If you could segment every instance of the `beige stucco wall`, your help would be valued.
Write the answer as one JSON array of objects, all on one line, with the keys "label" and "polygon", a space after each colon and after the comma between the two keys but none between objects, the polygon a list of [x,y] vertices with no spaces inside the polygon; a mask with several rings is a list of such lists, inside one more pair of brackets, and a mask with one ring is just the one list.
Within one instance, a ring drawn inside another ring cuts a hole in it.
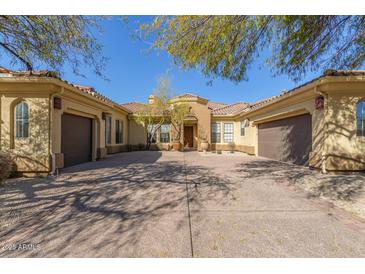
[{"label": "beige stucco wall", "polygon": [[[3,151],[9,151],[14,157],[17,171],[22,172],[48,172],[50,168],[49,159],[49,99],[48,94],[41,94],[32,92],[28,93],[21,93],[17,94],[11,93],[4,93],[0,92],[0,100],[1,109],[0,113],[1,123],[0,129],[1,149]],[[19,101],[24,101],[28,104],[29,110],[29,137],[25,138],[15,138],[15,106]]]},{"label": "beige stucco wall", "polygon": [[[312,118],[312,150],[310,154],[310,166],[318,168],[324,168],[328,170],[365,170],[365,138],[356,136],[356,105],[359,100],[365,98],[365,78],[360,78],[337,77],[333,78],[327,78],[316,84],[315,83],[301,89],[297,92],[288,96],[282,100],[266,106],[256,111],[250,112],[243,116],[246,117],[255,124],[298,115],[306,112],[311,114]],[[325,96],[325,106],[321,109],[316,109],[314,101],[319,94]],[[256,154],[257,152],[257,142],[258,138],[256,129],[255,144]]]},{"label": "beige stucco wall", "polygon": [[310,88],[294,96],[290,96],[286,99],[273,104],[264,108],[248,113],[242,116],[249,119],[254,126],[254,129],[251,136],[254,139],[250,141],[254,144],[256,156],[258,152],[258,124],[262,123],[286,118],[295,116],[306,113],[311,114],[312,122],[312,149],[310,155],[310,165],[319,168],[321,164],[321,158],[323,151],[324,129],[324,109],[315,109],[315,97],[319,95],[314,88]]},{"label": "beige stucco wall", "polygon": [[245,152],[250,154],[254,154],[254,146],[255,126],[251,125],[253,124],[249,122],[249,126],[245,127],[245,133],[242,137],[240,128],[241,122],[246,119],[241,117],[222,118],[216,117],[212,117],[212,123],[221,123],[221,141],[212,145],[212,150],[231,150],[233,146],[224,142],[223,138],[224,130],[224,123],[233,123],[234,129],[233,144],[234,150]]},{"label": "beige stucco wall", "polygon": [[[206,103],[198,101],[197,102],[193,102],[186,102],[191,108],[191,115],[196,117],[198,121],[186,121],[183,125],[193,126],[193,136],[194,134],[193,143],[193,147],[200,149],[200,139],[205,138],[210,143],[210,130],[211,113],[206,104]],[[140,144],[146,144],[146,133],[144,128],[141,124],[137,123],[131,117],[130,126],[130,144],[134,146]],[[169,144],[161,144],[159,141],[159,130],[157,133],[157,148],[168,149]],[[175,134],[171,125],[170,140],[170,146],[172,143],[174,134]],[[182,129],[181,139],[181,143],[183,143],[183,139],[184,133]]]},{"label": "beige stucco wall", "polygon": [[[56,161],[56,167],[63,168],[63,160],[61,148],[61,142],[62,138],[61,125],[62,113],[68,113],[87,117],[93,119],[93,145],[92,156],[93,160],[104,157],[107,150],[105,147],[105,122],[102,118],[103,111],[112,117],[112,142],[108,148],[109,153],[124,151],[125,147],[129,140],[127,112],[109,102],[101,102],[91,96],[85,95],[82,91],[76,90],[63,82],[55,79],[29,78],[31,79],[6,79],[2,78],[0,81],[0,143],[2,151],[9,151],[16,156],[17,171],[22,172],[48,172],[52,171],[52,162]],[[28,103],[30,112],[29,129],[30,137],[23,139],[17,139],[13,137],[14,129],[13,116],[15,104],[23,99]],[[116,144],[115,139],[115,123],[116,119],[123,120],[123,144]],[[53,97],[56,96],[62,99],[62,109],[53,109]]]},{"label": "beige stucco wall", "polygon": [[[129,121],[127,117],[127,115],[115,110],[110,110],[109,112],[112,119],[111,126],[112,136],[111,140],[111,144],[106,145],[108,153],[113,153],[122,152],[127,150],[127,145],[129,142],[129,136],[128,132],[129,124],[128,126]],[[116,143],[116,132],[115,134],[116,126],[116,120],[119,120],[123,122],[123,138],[122,143]],[[105,128],[105,121],[103,121],[104,123],[104,130]],[[101,134],[104,136],[105,138],[105,134]]]},{"label": "beige stucco wall", "polygon": [[[62,129],[62,117],[63,113],[67,113],[85,117],[93,119],[93,137],[92,135],[93,144],[92,157],[95,161],[98,153],[97,148],[105,148],[105,121],[101,119],[102,117],[102,110],[98,109],[97,106],[90,105],[88,101],[83,101],[81,96],[73,95],[71,90],[64,90],[64,93],[56,95],[62,99],[62,109],[52,109],[53,117],[52,126],[52,153],[62,153],[61,149]],[[57,167],[61,168],[64,166],[59,166]]]},{"label": "beige stucco wall", "polygon": [[[105,105],[90,98],[86,98],[82,95],[78,94],[71,90],[65,89],[55,96],[62,98],[62,110],[52,109],[53,113],[52,132],[53,136],[52,141],[52,152],[56,154],[61,153],[61,138],[62,134],[61,131],[62,127],[61,126],[62,114],[67,113],[81,116],[93,119],[93,129],[92,142],[93,146],[92,151],[92,159],[94,160],[105,157],[105,153],[113,153],[125,151],[129,140],[128,130],[129,126],[128,124],[127,113],[117,110],[111,106]],[[103,112],[111,117],[111,144],[105,144],[105,120],[102,118]],[[119,144],[116,143],[115,124],[117,119],[123,121],[123,143]]]},{"label": "beige stucco wall", "polygon": [[326,137],[324,145],[325,149],[326,163],[326,169],[331,170],[365,170],[365,137],[357,136],[356,133],[356,106],[360,99],[365,99],[365,83],[352,84],[347,84],[346,86],[334,84],[326,87],[323,89],[328,92],[327,103],[327,112],[326,119],[327,125],[325,133]]},{"label": "beige stucco wall", "polygon": [[200,143],[204,138],[210,145],[211,141],[211,112],[206,104],[199,102],[189,102],[189,104],[191,108],[191,112],[197,119],[197,124],[195,128],[193,133],[194,135],[194,146],[198,148],[200,151]]},{"label": "beige stucco wall", "polygon": [[235,122],[235,143],[239,145],[254,146],[255,144],[254,140],[255,132],[255,127],[252,123],[252,122],[247,126],[245,128],[245,133],[242,137],[241,134],[241,129],[240,131],[241,125],[241,121],[244,121],[244,119],[241,119]]},{"label": "beige stucco wall", "polygon": [[143,126],[140,124],[134,121],[133,118],[129,121],[129,142],[131,145],[146,144],[146,132]]},{"label": "beige stucco wall", "polygon": [[[125,151],[127,144],[135,145],[145,144],[146,140],[145,132],[142,126],[129,119],[126,112],[109,102],[101,102],[62,82],[54,79],[0,79],[0,150],[9,151],[15,155],[18,171],[37,172],[49,172],[51,168],[51,156],[61,155],[61,119],[63,112],[93,118],[93,160],[104,157],[106,152],[112,153]],[[365,170],[365,138],[356,136],[356,103],[361,99],[365,99],[365,78],[347,78],[335,77],[322,80],[308,85],[286,95],[280,101],[275,101],[255,110],[232,117],[213,117],[206,104],[206,100],[192,100],[187,102],[191,107],[191,113],[197,118],[197,122],[191,122],[194,126],[194,146],[200,148],[200,137],[206,138],[211,143],[211,122],[221,122],[222,136],[221,143],[211,144],[211,149],[230,149],[223,142],[223,122],[234,122],[234,141],[236,150],[257,154],[258,130],[258,124],[270,121],[281,119],[306,113],[310,113],[312,117],[312,150],[310,154],[310,165],[319,168],[324,166],[329,170]],[[23,99],[29,104],[30,116],[30,138],[19,140],[13,138],[14,129],[13,114],[15,104]],[[110,145],[105,146],[105,122],[102,118],[103,111],[112,117],[112,141]],[[117,118],[123,121],[123,144],[115,144],[115,122]],[[325,108],[315,110],[314,99],[321,94],[325,97]],[[62,109],[58,110],[53,108],[53,95],[62,98]],[[249,120],[249,126],[245,128],[245,136],[240,136],[240,121]],[[167,149],[169,144],[159,144],[160,148]]]}]

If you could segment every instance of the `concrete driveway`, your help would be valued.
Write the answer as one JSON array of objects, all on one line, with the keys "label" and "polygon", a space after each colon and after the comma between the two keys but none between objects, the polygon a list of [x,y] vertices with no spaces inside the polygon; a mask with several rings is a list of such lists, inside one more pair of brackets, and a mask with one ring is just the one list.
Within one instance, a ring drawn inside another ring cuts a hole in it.
[{"label": "concrete driveway", "polygon": [[214,257],[365,257],[365,227],[363,221],[325,203],[290,185],[290,181],[296,176],[310,171],[306,168],[289,165],[265,159],[241,154],[227,155],[206,155],[196,152],[134,152],[114,155],[102,161],[89,163],[66,169],[58,178],[34,179],[13,179],[8,181],[6,187],[0,188],[0,256],[5,257]]}]

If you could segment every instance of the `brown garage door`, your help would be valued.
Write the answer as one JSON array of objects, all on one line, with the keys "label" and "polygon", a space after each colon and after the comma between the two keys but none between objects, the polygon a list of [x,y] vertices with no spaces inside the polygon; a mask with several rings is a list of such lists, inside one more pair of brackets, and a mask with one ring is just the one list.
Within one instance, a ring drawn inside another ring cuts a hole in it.
[{"label": "brown garage door", "polygon": [[91,153],[92,143],[91,139],[92,133],[92,119],[74,115],[68,114],[62,114],[62,127],[61,148],[64,155],[64,167],[75,165],[85,162],[91,161]]},{"label": "brown garage door", "polygon": [[310,113],[271,122],[260,124],[258,128],[258,155],[261,156],[277,160],[303,165],[308,165],[309,155],[312,144],[311,140],[312,136],[311,116]]}]

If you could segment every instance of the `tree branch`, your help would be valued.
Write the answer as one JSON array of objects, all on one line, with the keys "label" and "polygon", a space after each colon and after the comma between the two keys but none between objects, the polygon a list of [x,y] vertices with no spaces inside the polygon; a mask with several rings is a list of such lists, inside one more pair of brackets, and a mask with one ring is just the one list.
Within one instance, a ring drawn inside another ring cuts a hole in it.
[{"label": "tree branch", "polygon": [[14,57],[18,59],[27,66],[27,70],[31,72],[33,69],[33,67],[31,63],[19,55],[15,50],[11,49],[9,45],[2,42],[0,42],[0,46],[1,46],[6,50],[11,53]]}]

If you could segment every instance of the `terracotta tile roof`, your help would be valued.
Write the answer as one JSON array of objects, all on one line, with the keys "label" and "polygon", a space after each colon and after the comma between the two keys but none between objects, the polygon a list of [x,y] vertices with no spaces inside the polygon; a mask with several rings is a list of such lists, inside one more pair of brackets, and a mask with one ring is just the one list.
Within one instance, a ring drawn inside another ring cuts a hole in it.
[{"label": "terracotta tile roof", "polygon": [[323,74],[323,76],[365,76],[365,70],[334,70],[328,69],[330,70],[326,70]]},{"label": "terracotta tile roof", "polygon": [[212,110],[226,106],[228,105],[224,103],[214,102],[208,102],[207,104],[208,108]]},{"label": "terracotta tile roof", "polygon": [[198,96],[190,93],[187,93],[183,94],[180,95],[174,97],[176,98],[198,98]]},{"label": "terracotta tile roof", "polygon": [[43,70],[24,71],[14,71],[7,69],[3,67],[0,67],[0,73],[9,74],[12,76],[17,77],[28,77],[32,76],[39,77],[48,77],[60,79],[60,77],[58,73],[53,71]]},{"label": "terracotta tile roof", "polygon": [[10,70],[9,70],[5,68],[0,66],[0,73],[10,73]]},{"label": "terracotta tile roof", "polygon": [[134,112],[139,111],[146,107],[146,104],[138,102],[128,102],[130,103],[125,103],[120,105],[127,109],[131,112]]},{"label": "terracotta tile roof", "polygon": [[45,70],[22,71],[14,71],[7,69],[3,67],[0,67],[0,74],[7,74],[11,76],[18,77],[43,77],[54,78],[59,80],[74,87],[83,92],[92,96],[101,101],[106,102],[108,102],[119,106],[121,105],[117,103],[108,98],[95,90],[93,87],[80,85],[78,84],[74,84],[60,78],[59,74],[56,72]]},{"label": "terracotta tile roof", "polygon": [[69,83],[69,84],[82,91],[102,101],[109,102],[111,102],[117,104],[110,99],[98,92],[92,87],[90,86],[84,86],[82,85]]},{"label": "terracotta tile roof", "polygon": [[237,114],[242,111],[246,109],[248,109],[249,105],[248,103],[243,102],[240,102],[228,105],[227,105],[223,107],[212,110],[212,114],[215,115],[232,115]]},{"label": "terracotta tile roof", "polygon": [[365,70],[326,70],[322,75],[309,81],[302,84],[288,91],[284,90],[278,95],[270,97],[260,101],[254,103],[250,105],[250,109],[255,109],[265,105],[270,102],[278,100],[282,97],[301,88],[314,82],[324,77],[329,76],[365,76]]},{"label": "terracotta tile roof", "polygon": [[189,99],[200,99],[207,100],[207,99],[190,93],[184,93],[186,94],[182,94],[174,97],[174,98]]},{"label": "terracotta tile roof", "polygon": [[[322,75],[288,91],[283,91],[277,96],[273,96],[269,98],[250,104],[243,102],[236,103],[227,105],[227,104],[215,102],[208,102],[207,105],[213,115],[233,115],[243,111],[247,111],[255,109],[265,105],[273,101],[279,100],[283,96],[287,95],[287,94],[297,90],[302,87],[312,83],[324,77],[331,76],[365,76],[365,70],[326,70]],[[96,91],[93,87],[74,84],[60,78],[60,75],[56,72],[45,70],[21,71],[13,71],[3,67],[0,67],[0,77],[45,77],[54,78],[74,87],[83,92],[94,97],[99,100],[105,102],[109,102],[118,106],[119,106],[128,112],[134,112],[146,106],[146,104],[137,102],[133,102],[122,104],[117,103]],[[190,93],[184,93],[173,98],[198,99],[202,99],[208,101],[207,99]]]},{"label": "terracotta tile roof", "polygon": [[275,99],[276,98],[280,97],[280,95],[278,96],[274,96],[267,98],[263,100],[258,101],[254,103],[250,104],[250,109],[252,109],[260,107],[260,106],[265,104]]}]

